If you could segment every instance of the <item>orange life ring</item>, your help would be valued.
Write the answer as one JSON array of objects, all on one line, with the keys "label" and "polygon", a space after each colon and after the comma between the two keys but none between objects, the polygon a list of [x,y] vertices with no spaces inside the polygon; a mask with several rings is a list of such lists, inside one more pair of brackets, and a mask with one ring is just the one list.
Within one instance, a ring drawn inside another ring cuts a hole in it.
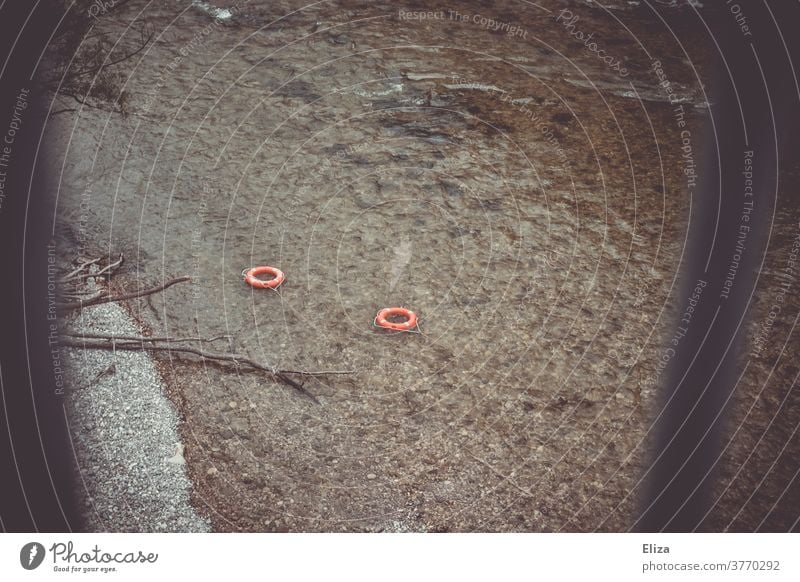
[{"label": "orange life ring", "polygon": [[[277,268],[266,266],[253,267],[255,268],[246,269],[243,273],[246,282],[251,286],[257,288],[264,288],[275,289],[285,281],[285,274]],[[256,277],[263,274],[271,275],[275,278],[268,280],[263,280]]]},{"label": "orange life ring", "polygon": [[[417,326],[417,317],[415,313],[405,308],[399,307],[381,309],[377,315],[374,322],[377,326],[388,329],[400,331],[409,331]],[[399,316],[404,317],[406,321],[398,323],[390,321],[387,319],[393,316]]]}]

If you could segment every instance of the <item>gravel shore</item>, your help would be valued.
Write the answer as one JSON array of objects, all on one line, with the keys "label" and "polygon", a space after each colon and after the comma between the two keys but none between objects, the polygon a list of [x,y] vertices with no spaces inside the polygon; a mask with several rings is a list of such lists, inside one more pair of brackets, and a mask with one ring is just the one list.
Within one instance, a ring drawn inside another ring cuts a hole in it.
[{"label": "gravel shore", "polygon": [[[151,358],[145,352],[64,349],[65,357],[73,383],[68,392],[70,431],[78,475],[77,480],[87,531],[166,532],[204,532],[210,529],[208,522],[197,514],[190,504],[191,483],[188,478],[178,432],[179,416],[164,394],[162,382]],[[119,304],[109,303],[83,309],[70,324],[73,331],[127,335],[141,335],[141,331],[125,310]]]}]

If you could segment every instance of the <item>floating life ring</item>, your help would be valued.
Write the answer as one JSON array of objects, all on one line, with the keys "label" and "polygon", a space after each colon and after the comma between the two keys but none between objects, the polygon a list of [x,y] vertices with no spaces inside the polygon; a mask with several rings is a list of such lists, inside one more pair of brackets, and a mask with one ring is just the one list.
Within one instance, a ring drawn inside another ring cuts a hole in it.
[{"label": "floating life ring", "polygon": [[[254,288],[265,288],[274,289],[281,285],[285,280],[285,276],[283,272],[276,268],[267,266],[260,266],[244,270],[243,275],[247,283]],[[272,275],[273,279],[263,280],[256,277],[264,274]]]},{"label": "floating life ring", "polygon": [[[388,329],[400,331],[409,331],[417,326],[417,317],[415,313],[405,308],[399,307],[381,309],[377,315],[374,322],[377,326]],[[399,316],[405,318],[405,321],[397,323],[398,322],[389,321],[388,317]]]}]

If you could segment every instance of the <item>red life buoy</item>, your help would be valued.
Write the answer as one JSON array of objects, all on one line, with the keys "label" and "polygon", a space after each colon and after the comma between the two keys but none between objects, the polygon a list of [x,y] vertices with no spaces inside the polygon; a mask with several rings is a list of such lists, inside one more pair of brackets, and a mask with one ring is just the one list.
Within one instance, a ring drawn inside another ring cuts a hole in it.
[{"label": "red life buoy", "polygon": [[[258,288],[264,288],[275,289],[284,282],[285,276],[283,272],[276,268],[267,266],[260,266],[245,270],[243,274],[246,282],[253,287]],[[263,280],[256,277],[263,274],[273,275],[273,278],[268,280]]]},{"label": "red life buoy", "polygon": [[[399,307],[381,309],[376,317],[374,322],[377,326],[388,329],[400,331],[409,331],[417,326],[417,317],[415,313],[405,308]],[[400,316],[406,320],[398,323],[389,321],[388,317]]]}]

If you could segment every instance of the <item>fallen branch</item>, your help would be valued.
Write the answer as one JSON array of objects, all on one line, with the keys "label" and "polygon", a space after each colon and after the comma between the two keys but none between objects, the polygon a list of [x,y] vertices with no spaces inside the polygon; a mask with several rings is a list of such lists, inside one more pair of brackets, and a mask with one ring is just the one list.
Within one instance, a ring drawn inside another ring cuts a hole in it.
[{"label": "fallen branch", "polygon": [[100,339],[110,341],[152,342],[176,343],[197,341],[198,342],[210,343],[222,339],[232,339],[231,335],[220,335],[208,338],[196,337],[153,337],[122,335],[96,334],[87,332],[78,334],[68,333],[62,335],[80,339]]},{"label": "fallen branch", "polygon": [[[215,336],[210,338],[194,337],[153,337],[83,333],[77,334],[67,333],[63,336],[78,339],[95,339],[119,345],[119,343],[137,345],[133,342],[150,343],[175,343],[196,341],[209,343],[221,339],[228,339],[232,336],[225,335]],[[333,370],[311,371],[280,369],[255,362],[246,356],[234,354],[225,354],[202,352],[203,356],[213,359],[221,358],[243,362],[254,367],[274,373],[282,373],[305,376],[347,375],[354,372],[350,370]],[[180,351],[180,347],[166,346],[159,346],[158,349]],[[91,341],[77,344],[90,346]]]},{"label": "fallen branch", "polygon": [[100,257],[84,262],[68,274],[60,278],[59,282],[63,284],[75,280],[82,281],[87,278],[94,277],[109,276],[113,274],[114,270],[124,262],[124,257],[121,253],[118,260],[105,266],[105,267],[94,273],[87,269],[99,262],[102,258]]},{"label": "fallen branch", "polygon": [[69,303],[62,303],[58,306],[64,309],[71,309],[82,308],[93,305],[111,302],[123,301],[137,298],[153,294],[161,291],[180,282],[188,281],[192,278],[188,276],[183,276],[168,281],[161,285],[141,291],[118,296],[114,296],[104,295],[84,301],[80,301]]},{"label": "fallen branch", "polygon": [[113,274],[113,271],[122,264],[124,260],[124,255],[120,254],[119,258],[116,262],[108,264],[108,265],[99,271],[95,273],[90,273],[85,276],[87,277],[96,277],[103,276],[107,271],[109,275]]},{"label": "fallen branch", "polygon": [[100,261],[102,257],[99,257],[82,263],[76,268],[68,274],[61,278],[59,282],[66,282],[70,280],[80,273],[87,267]]},{"label": "fallen branch", "polygon": [[67,298],[72,299],[86,303],[92,300],[97,299],[106,295],[106,291],[102,290],[94,293],[65,293],[61,296]]},{"label": "fallen branch", "polygon": [[202,358],[220,362],[229,362],[237,366],[245,365],[254,369],[264,371],[286,384],[292,387],[319,405],[317,398],[300,384],[286,375],[286,374],[312,376],[319,376],[333,374],[345,374],[350,372],[340,371],[332,371],[312,372],[280,369],[260,363],[246,356],[235,354],[226,354],[211,352],[187,346],[161,345],[144,341],[153,338],[137,338],[136,343],[129,340],[119,340],[111,336],[99,340],[91,341],[81,340],[77,337],[70,336],[60,340],[62,346],[88,349],[125,350],[134,351],[138,350],[161,351],[172,353],[186,353],[196,355]]}]

